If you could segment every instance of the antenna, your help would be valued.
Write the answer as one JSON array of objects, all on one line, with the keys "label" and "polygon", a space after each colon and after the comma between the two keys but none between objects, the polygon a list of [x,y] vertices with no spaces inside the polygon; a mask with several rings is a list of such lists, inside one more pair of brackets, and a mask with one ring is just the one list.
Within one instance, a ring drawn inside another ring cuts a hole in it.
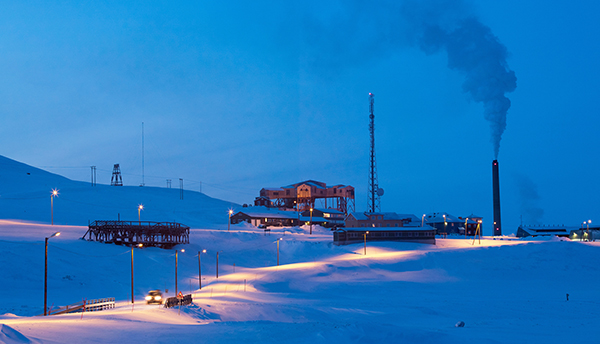
[{"label": "antenna", "polygon": [[145,186],[144,166],[144,122],[142,122],[142,184],[139,186]]},{"label": "antenna", "polygon": [[370,120],[369,128],[370,134],[370,165],[369,176],[368,199],[368,212],[372,213],[380,211],[380,198],[384,193],[383,189],[378,187],[378,183],[376,163],[375,150],[374,119],[374,94],[369,92],[370,112],[369,118]]}]

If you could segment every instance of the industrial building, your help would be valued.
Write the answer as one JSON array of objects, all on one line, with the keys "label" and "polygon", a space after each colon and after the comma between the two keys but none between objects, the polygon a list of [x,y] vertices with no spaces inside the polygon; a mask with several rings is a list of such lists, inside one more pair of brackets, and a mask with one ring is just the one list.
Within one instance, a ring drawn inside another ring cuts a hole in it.
[{"label": "industrial building", "polygon": [[435,229],[427,225],[423,227],[419,226],[393,227],[378,227],[342,228],[335,230],[333,234],[333,243],[336,245],[344,245],[356,243],[360,243],[364,241],[405,241],[422,243],[435,244]]},{"label": "industrial building", "polygon": [[600,226],[596,225],[592,226],[591,225],[587,226],[541,225],[533,226],[519,225],[516,236],[520,238],[544,236],[549,236],[568,237],[572,240],[581,241],[595,241],[596,239],[600,239]]},{"label": "industrial building", "polygon": [[310,224],[311,221],[314,224],[318,224],[326,228],[343,227],[345,226],[345,214],[339,210],[329,209],[322,209],[316,208],[312,210],[312,214],[310,210],[302,212],[301,215],[303,219],[307,219],[306,224]]},{"label": "industrial building", "polygon": [[338,184],[333,186],[327,186],[325,183],[311,180],[301,182],[278,188],[264,188],[260,190],[260,196],[256,197],[254,204],[256,206],[264,206],[270,208],[290,209],[303,212],[311,209],[315,209],[317,201],[319,201],[319,208],[326,209],[335,209],[345,214],[354,211],[355,203],[355,194],[354,187],[347,185]]},{"label": "industrial building", "polygon": [[580,228],[576,226],[545,226],[541,225],[535,226],[530,226],[520,225],[517,230],[516,237],[523,238],[529,237],[546,236],[550,236],[569,237],[571,232]]},{"label": "industrial building", "polygon": [[432,213],[424,215],[423,222],[435,228],[437,232],[437,234],[442,235],[454,234],[459,235],[465,235],[465,227],[467,231],[466,235],[473,236],[476,234],[477,228],[482,222],[482,217],[472,214],[467,217],[457,217],[444,212]]},{"label": "industrial building", "polygon": [[320,225],[327,228],[344,227],[344,213],[333,209],[323,209],[315,208],[312,212],[312,217],[310,209],[303,212],[287,211],[259,206],[254,207],[249,207],[232,215],[231,218],[231,224],[246,222],[258,227],[259,226],[265,227],[296,226],[312,223],[316,225]]},{"label": "industrial building", "polygon": [[581,229],[572,230],[570,233],[569,237],[571,240],[578,241],[586,241],[590,242],[593,241],[600,240],[600,227],[596,226],[595,227],[591,227],[588,229],[585,228]]},{"label": "industrial building", "polygon": [[236,213],[231,216],[231,223],[235,224],[243,222],[247,222],[255,226],[260,226],[264,227],[273,226],[297,226],[301,221],[300,213],[295,211],[282,211],[277,209],[258,206],[256,207],[249,207],[245,210]]}]

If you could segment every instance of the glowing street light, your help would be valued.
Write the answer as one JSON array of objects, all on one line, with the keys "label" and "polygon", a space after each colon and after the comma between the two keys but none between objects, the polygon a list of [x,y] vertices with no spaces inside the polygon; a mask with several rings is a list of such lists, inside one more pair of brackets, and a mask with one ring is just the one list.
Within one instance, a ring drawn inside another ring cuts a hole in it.
[{"label": "glowing street light", "polygon": [[424,219],[426,215],[427,214],[423,214],[422,217],[422,223],[421,227],[424,227]]},{"label": "glowing street light", "polygon": [[589,228],[590,223],[591,225],[591,220],[587,220],[589,221],[586,221],[587,225],[587,233],[588,241],[590,241]]},{"label": "glowing street light", "polygon": [[313,213],[313,209],[311,206],[310,211],[310,235],[312,235],[312,230],[313,224],[312,219]]},{"label": "glowing street light", "polygon": [[443,215],[444,221],[444,238],[447,232],[447,225],[446,214]]},{"label": "glowing street light", "polygon": [[369,235],[369,231],[366,231],[364,234],[364,254],[366,257],[366,239],[368,233]]},{"label": "glowing street light", "polygon": [[465,221],[465,240],[467,237],[467,230],[468,222],[468,218],[466,218]]},{"label": "glowing street light", "polygon": [[[131,295],[132,305],[134,302],[134,246],[132,242],[131,244]],[[137,244],[139,245],[135,245],[140,248],[144,246],[143,245],[142,243]]]},{"label": "glowing street light", "polygon": [[51,223],[53,226],[53,201],[54,197],[57,197],[59,193],[57,192],[60,190],[56,189],[52,189],[51,194]]},{"label": "glowing street light", "polygon": [[[178,269],[178,254],[179,250],[176,250],[175,253],[175,295],[178,295],[178,273],[177,275]],[[186,251],[183,249],[180,250],[182,253]]]},{"label": "glowing street light", "polygon": [[139,226],[141,226],[141,210],[145,209],[144,208],[142,204],[139,204],[138,207],[138,216]]},{"label": "glowing street light", "polygon": [[203,288],[202,287],[201,280],[201,253],[206,253],[206,249],[201,250],[203,251],[198,251],[198,255],[199,273],[199,289]]},{"label": "glowing street light", "polygon": [[50,236],[45,238],[45,266],[44,287],[44,316],[48,315],[47,314],[47,275],[48,267],[47,269],[48,263],[48,239],[60,235],[60,232],[56,232]]},{"label": "glowing street light", "polygon": [[231,219],[232,213],[233,215],[233,211],[231,208],[228,212],[229,217],[228,222],[228,232],[230,229]]}]

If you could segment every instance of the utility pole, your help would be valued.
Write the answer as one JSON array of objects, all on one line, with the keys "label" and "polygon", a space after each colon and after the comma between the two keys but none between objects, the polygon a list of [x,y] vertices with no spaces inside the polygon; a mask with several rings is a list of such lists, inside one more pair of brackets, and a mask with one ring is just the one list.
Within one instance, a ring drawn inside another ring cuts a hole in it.
[{"label": "utility pole", "polygon": [[181,178],[179,178],[180,186],[180,199],[183,200],[183,179]]},{"label": "utility pole", "polygon": [[96,166],[91,166],[91,186],[96,186]]}]

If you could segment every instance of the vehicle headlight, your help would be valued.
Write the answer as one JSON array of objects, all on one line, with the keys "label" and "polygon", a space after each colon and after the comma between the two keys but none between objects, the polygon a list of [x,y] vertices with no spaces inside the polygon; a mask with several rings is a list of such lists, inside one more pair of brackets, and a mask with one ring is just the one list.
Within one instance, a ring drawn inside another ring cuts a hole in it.
[{"label": "vehicle headlight", "polygon": [[146,300],[148,301],[152,299],[152,297],[150,296],[146,296],[145,299]]},{"label": "vehicle headlight", "polygon": [[162,297],[160,296],[155,296],[154,299],[157,300],[157,301],[162,299]]}]

